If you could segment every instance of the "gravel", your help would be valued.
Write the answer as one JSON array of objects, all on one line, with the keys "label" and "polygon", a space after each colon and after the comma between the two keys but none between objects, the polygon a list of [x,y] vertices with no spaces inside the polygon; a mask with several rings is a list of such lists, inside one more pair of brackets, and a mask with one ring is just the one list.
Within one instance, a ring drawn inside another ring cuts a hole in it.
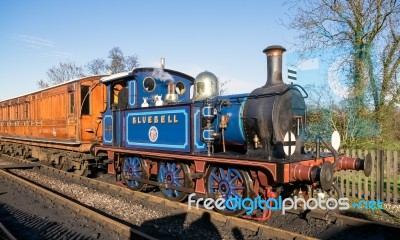
[{"label": "gravel", "polygon": [[[110,190],[100,189],[86,184],[78,179],[72,180],[66,180],[63,176],[50,173],[43,173],[36,170],[12,170],[16,173],[23,175],[32,180],[70,197],[89,206],[96,208],[110,215],[139,226],[140,230],[152,236],[162,239],[261,239],[256,233],[245,229],[237,228],[218,222],[211,220],[209,214],[205,212],[202,216],[200,216],[178,209],[165,206],[165,205],[147,201],[141,198],[137,199]],[[383,229],[381,234],[378,229],[369,228],[365,229],[361,228],[351,228],[327,222],[323,220],[311,218],[302,219],[295,215],[290,214],[282,215],[279,211],[274,211],[270,220],[264,223],[264,224],[285,230],[292,231],[306,235],[322,238],[347,239],[348,236],[358,239],[365,239],[365,233],[369,233],[369,236],[386,236]],[[399,220],[400,207],[397,205],[389,205],[385,204],[385,209],[388,213],[383,213],[382,218],[389,213],[396,212],[394,219]],[[100,176],[98,179],[109,182],[114,182],[113,178],[108,175]],[[150,192],[149,194],[160,196],[160,192]]]},{"label": "gravel", "polygon": [[354,208],[341,212],[344,215],[361,218],[364,219],[371,221],[378,222],[385,224],[390,224],[398,226],[400,226],[400,205],[396,204],[383,203],[383,209],[381,210],[369,210],[361,209],[359,210]]},{"label": "gravel", "polygon": [[65,207],[57,205],[45,198],[36,194],[31,191],[0,176],[0,222],[18,239],[118,239],[119,235],[88,219],[79,215]]},{"label": "gravel", "polygon": [[51,175],[34,170],[11,170],[15,173],[36,182],[53,190],[59,192],[84,204],[95,208],[120,219],[139,226],[139,230],[159,239],[260,239],[255,233],[248,230],[231,227],[216,221],[211,220],[209,214],[205,213],[201,216],[196,215],[176,208],[171,208],[151,202],[147,202],[143,199],[129,199],[125,196],[91,186],[85,186],[83,182],[75,182],[75,180],[67,180],[58,175]]}]

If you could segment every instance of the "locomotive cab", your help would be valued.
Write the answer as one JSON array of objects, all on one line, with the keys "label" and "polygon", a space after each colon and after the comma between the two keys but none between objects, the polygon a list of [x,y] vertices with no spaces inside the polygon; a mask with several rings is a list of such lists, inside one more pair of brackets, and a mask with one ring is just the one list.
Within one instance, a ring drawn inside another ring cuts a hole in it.
[{"label": "locomotive cab", "polygon": [[[131,111],[138,111],[142,109],[153,108],[165,106],[172,106],[190,103],[190,88],[193,84],[194,80],[192,77],[176,71],[158,68],[137,68],[132,71],[115,74],[102,78],[101,82],[107,86],[107,107],[103,114],[103,144],[107,145],[111,145],[115,147],[122,147],[126,145],[124,141],[124,130],[128,123],[126,121]],[[139,133],[134,135],[139,137]]]},{"label": "locomotive cab", "polygon": [[144,107],[159,106],[190,101],[190,88],[193,84],[194,80],[192,77],[170,70],[166,70],[155,68],[138,68],[130,72],[126,72],[115,74],[102,78],[101,82],[107,86],[108,92],[108,108],[121,110]]}]

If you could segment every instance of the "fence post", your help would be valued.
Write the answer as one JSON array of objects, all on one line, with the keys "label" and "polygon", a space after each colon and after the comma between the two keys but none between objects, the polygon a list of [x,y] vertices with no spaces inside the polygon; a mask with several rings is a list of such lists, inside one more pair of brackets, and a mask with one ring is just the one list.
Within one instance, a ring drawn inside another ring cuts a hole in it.
[{"label": "fence post", "polygon": [[391,179],[392,173],[391,169],[392,155],[391,151],[387,151],[386,154],[386,175],[385,173],[386,179],[386,200],[387,202],[391,202],[391,188],[390,190],[391,184]]},{"label": "fence post", "polygon": [[371,188],[371,190],[370,199],[368,200],[377,199],[377,195],[375,191],[376,184],[376,180],[375,180],[378,173],[377,172],[377,164],[378,166],[377,159],[377,152],[375,151],[371,151],[372,161],[372,172],[370,176]]},{"label": "fence post", "polygon": [[394,193],[393,191],[394,201],[392,201],[396,204],[400,203],[399,202],[398,195],[398,182],[397,184],[398,178],[398,151],[395,151],[394,154],[394,163],[393,167],[394,171]]},{"label": "fence post", "polygon": [[[368,190],[368,184],[369,180],[368,177],[367,177],[363,174],[360,173],[362,172],[358,172],[362,175],[360,177],[361,181],[364,181],[363,196],[364,199],[369,200],[368,195],[369,197],[370,193]],[[369,152],[365,150],[363,153],[363,156],[365,160],[365,157],[368,153]]]},{"label": "fence post", "polygon": [[[346,170],[345,172],[346,180],[346,187],[345,196],[349,198],[350,198],[350,183],[351,179],[350,176],[351,178],[350,170]],[[348,156],[350,155],[350,151],[347,149],[345,154]]]},{"label": "fence post", "polygon": [[[357,176],[358,185],[357,194],[358,192],[357,197],[357,198],[362,199],[364,194],[363,193],[362,185],[363,173],[361,171],[357,171],[355,172]],[[363,154],[362,150],[359,149],[357,153],[357,157],[361,158]]]},{"label": "fence post", "polygon": [[[350,169],[351,175],[351,180],[352,184],[351,193],[352,197],[357,198],[358,196],[356,187],[357,181],[357,175],[355,171],[351,170]],[[351,156],[352,158],[356,158],[357,157],[356,152],[356,151],[354,148],[351,152]]]},{"label": "fence post", "polygon": [[383,202],[384,202],[384,193],[383,195],[384,187],[384,151],[380,149],[381,150],[378,150],[379,155],[378,153],[379,158],[378,162],[379,166],[379,180],[378,178],[379,186],[379,200]]}]

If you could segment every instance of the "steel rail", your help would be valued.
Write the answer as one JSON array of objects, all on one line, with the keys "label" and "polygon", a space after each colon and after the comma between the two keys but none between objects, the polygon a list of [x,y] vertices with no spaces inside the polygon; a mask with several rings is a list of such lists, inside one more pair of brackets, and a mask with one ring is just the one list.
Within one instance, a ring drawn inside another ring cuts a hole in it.
[{"label": "steel rail", "polygon": [[[297,233],[284,230],[274,227],[268,226],[259,222],[251,221],[242,218],[229,216],[205,209],[197,209],[193,207],[189,210],[187,204],[178,202],[171,201],[162,197],[151,195],[141,192],[133,191],[128,188],[86,177],[80,176],[51,167],[45,165],[41,165],[40,170],[52,173],[85,182],[85,183],[98,188],[108,189],[116,192],[119,194],[123,194],[131,197],[134,199],[139,199],[165,206],[165,207],[178,209],[185,212],[192,213],[199,216],[203,215],[205,213],[209,214],[210,219],[232,227],[236,227],[255,232],[262,238],[290,239],[309,240],[317,239]],[[30,163],[29,161],[14,157],[4,155],[4,157],[11,158],[26,164]]]},{"label": "steel rail", "polygon": [[[187,204],[173,201],[160,197],[141,192],[133,191],[125,187],[77,175],[50,167],[46,165],[41,165],[40,169],[48,172],[52,172],[57,175],[63,175],[63,176],[85,182],[90,185],[100,188],[108,189],[131,197],[134,199],[139,199],[163,205],[167,207],[178,209],[198,215],[201,215],[207,212],[210,216],[210,219],[220,222],[229,226],[234,226],[249,230],[250,231],[257,232],[260,237],[267,238],[292,239],[316,239],[311,237],[269,226],[253,221],[237,217],[226,216],[222,214],[204,209],[197,209],[193,207],[189,210]],[[371,221],[338,214],[326,214],[326,212],[315,210],[311,211],[287,210],[287,213],[296,214],[302,217],[308,217],[327,221],[332,223],[343,224],[353,226],[372,225],[384,227],[390,229],[395,229],[400,231],[400,226]],[[3,156],[26,164],[31,162],[26,160],[6,155]]]},{"label": "steel rail", "polygon": [[0,239],[15,240],[17,240],[7,228],[0,222]]},{"label": "steel rail", "polygon": [[48,190],[30,181],[26,180],[21,177],[6,170],[0,169],[0,175],[12,181],[22,185],[47,198],[69,208],[71,210],[76,212],[77,214],[82,215],[96,222],[104,227],[111,229],[123,235],[129,239],[134,239],[153,240],[157,239],[127,225],[112,219],[83,205],[76,202],[70,200],[61,195],[54,192]]},{"label": "steel rail", "polygon": [[334,212],[329,214],[321,210],[306,210],[306,211],[297,209],[299,210],[286,210],[287,213],[295,214],[305,218],[309,217],[322,220],[333,223],[337,223],[352,226],[361,226],[365,225],[372,226],[379,226],[388,229],[393,229],[399,232],[400,234],[400,226],[394,225],[394,224],[378,222],[359,218],[355,218],[350,216],[342,215]]}]

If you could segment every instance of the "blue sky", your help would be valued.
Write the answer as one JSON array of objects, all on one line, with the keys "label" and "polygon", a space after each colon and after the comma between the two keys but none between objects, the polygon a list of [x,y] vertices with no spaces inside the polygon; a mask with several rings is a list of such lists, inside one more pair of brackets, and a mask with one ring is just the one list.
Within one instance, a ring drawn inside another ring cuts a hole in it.
[{"label": "blue sky", "polygon": [[[281,1],[185,1],[181,0],[159,1],[154,0],[142,1],[114,0],[54,1],[2,0],[0,4],[0,96],[2,100],[21,95],[37,90],[36,82],[41,79],[47,80],[46,72],[49,68],[62,62],[74,62],[78,65],[83,65],[96,58],[106,58],[109,50],[118,45],[126,55],[138,54],[141,67],[158,67],[160,57],[166,58],[166,68],[177,70],[195,76],[205,70],[210,71],[223,80],[229,80],[228,93],[250,92],[251,90],[264,84],[266,80],[266,59],[262,51],[266,46],[278,44],[288,48],[288,61],[295,62],[291,54],[290,42],[294,41],[295,32],[289,31],[280,24],[280,19],[285,19],[288,12],[287,6],[283,6]],[[305,67],[318,68],[318,61],[312,61]],[[299,78],[298,84],[304,84]]]}]

